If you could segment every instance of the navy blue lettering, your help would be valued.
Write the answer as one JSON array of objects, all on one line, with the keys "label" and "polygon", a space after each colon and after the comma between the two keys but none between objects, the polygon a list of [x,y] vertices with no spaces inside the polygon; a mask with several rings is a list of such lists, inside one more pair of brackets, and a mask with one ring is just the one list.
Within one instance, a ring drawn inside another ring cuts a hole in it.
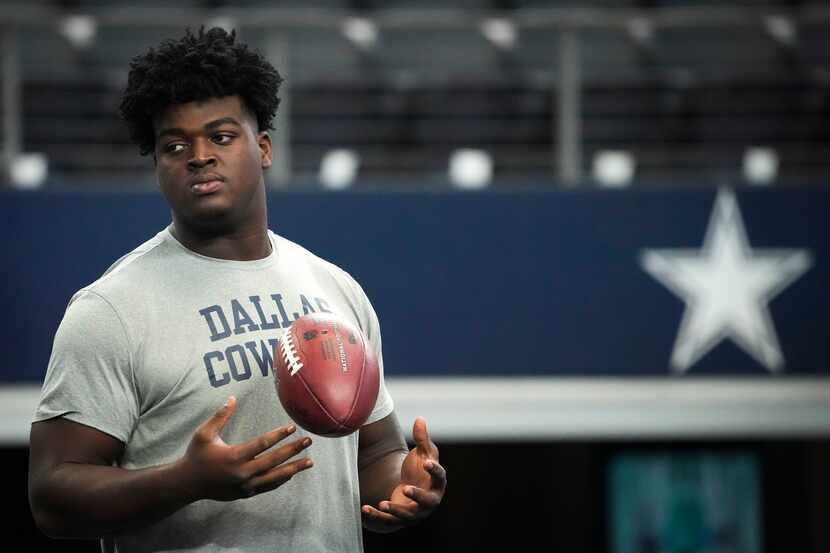
[{"label": "navy blue lettering", "polygon": [[327,313],[331,313],[331,311],[328,306],[327,302],[321,298],[314,298],[317,305],[320,310],[321,311]]},{"label": "navy blue lettering", "polygon": [[211,385],[216,388],[226,385],[230,382],[230,377],[226,370],[223,374],[221,379],[217,379],[216,372],[215,372],[211,358],[214,358],[218,361],[224,361],[224,355],[219,351],[213,351],[205,354],[203,358],[204,362],[209,378]]},{"label": "navy blue lettering", "polygon": [[[225,355],[232,374],[234,379],[238,381],[250,379],[251,375],[250,365],[247,359],[244,348],[240,345],[235,345],[225,349]],[[243,371],[239,373],[239,369],[237,363],[234,359],[234,353],[237,353],[242,363]]]},{"label": "navy blue lettering", "polygon": [[232,307],[234,323],[234,334],[243,334],[246,330],[243,326],[247,327],[247,331],[255,331],[260,329],[253,321],[247,313],[242,307],[238,300],[232,298]]},{"label": "navy blue lettering", "polygon": [[[217,305],[214,305],[200,310],[199,312],[205,319],[209,327],[211,334],[210,341],[216,341],[232,335],[226,318],[221,307]],[[221,325],[222,330],[218,331],[214,320],[216,319]],[[216,315],[217,319],[212,315]]]},{"label": "navy blue lettering", "polygon": [[254,341],[246,342],[245,347],[250,351],[259,367],[262,376],[268,376],[269,372],[273,366],[273,358],[272,353],[276,350],[278,343],[278,339],[268,339],[268,344],[261,340],[260,341],[260,347],[261,355],[257,350],[257,343]]},{"label": "navy blue lettering", "polygon": [[268,330],[273,329],[280,328],[276,315],[270,314],[271,320],[269,323],[265,319],[265,315],[262,308],[260,304],[261,300],[259,296],[254,295],[249,297],[249,299],[254,305],[258,315],[260,323],[260,328],[263,330]]},{"label": "navy blue lettering", "polygon": [[301,294],[300,297],[302,305],[303,310],[303,314],[306,315],[310,313],[314,313],[316,312],[314,308],[310,302],[305,296]]},{"label": "navy blue lettering", "polygon": [[291,323],[287,315],[286,311],[282,302],[282,296],[279,294],[272,294],[271,297],[277,305],[278,310],[281,317],[281,324],[283,328],[287,328]]}]

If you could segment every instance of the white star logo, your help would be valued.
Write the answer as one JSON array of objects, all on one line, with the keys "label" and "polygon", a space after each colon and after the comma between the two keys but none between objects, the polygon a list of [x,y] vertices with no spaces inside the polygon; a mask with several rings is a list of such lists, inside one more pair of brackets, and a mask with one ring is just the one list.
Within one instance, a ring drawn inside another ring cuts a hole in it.
[{"label": "white star logo", "polygon": [[675,372],[684,373],[723,340],[729,338],[771,372],[781,371],[785,362],[768,308],[769,302],[812,266],[812,258],[808,250],[784,249],[751,249],[734,194],[728,190],[720,190],[706,232],[703,249],[647,249],[639,256],[642,268],[684,301],[686,306],[671,358],[671,367]]}]

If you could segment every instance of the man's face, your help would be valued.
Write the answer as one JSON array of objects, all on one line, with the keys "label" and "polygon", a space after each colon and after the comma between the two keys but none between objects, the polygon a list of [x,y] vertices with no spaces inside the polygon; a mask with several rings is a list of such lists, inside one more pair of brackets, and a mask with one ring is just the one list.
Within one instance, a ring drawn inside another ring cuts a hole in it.
[{"label": "man's face", "polygon": [[262,169],[271,165],[271,142],[267,132],[258,133],[255,120],[245,109],[239,96],[227,96],[203,101],[169,105],[154,121],[156,136],[156,171],[160,187],[178,221],[197,228],[214,229],[237,225],[262,208],[265,200]]}]

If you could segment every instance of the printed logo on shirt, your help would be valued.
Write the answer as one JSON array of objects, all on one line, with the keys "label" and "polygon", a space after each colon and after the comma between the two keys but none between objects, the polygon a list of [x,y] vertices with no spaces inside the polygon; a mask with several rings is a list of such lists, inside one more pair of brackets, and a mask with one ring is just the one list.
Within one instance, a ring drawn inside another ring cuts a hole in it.
[{"label": "printed logo on shirt", "polygon": [[[250,332],[265,330],[276,330],[286,328],[295,320],[306,314],[319,312],[331,313],[328,302],[322,298],[314,297],[312,302],[305,294],[300,294],[298,299],[302,314],[288,308],[282,294],[275,293],[265,300],[256,295],[248,297],[246,300],[232,299],[228,305],[213,305],[197,310],[206,323],[211,342],[218,342]],[[269,338],[265,340],[250,340],[233,344],[207,352],[203,356],[203,361],[210,384],[214,387],[222,387],[233,381],[249,380],[257,368],[264,378],[271,374],[273,363],[272,353],[278,345],[278,338]]]}]

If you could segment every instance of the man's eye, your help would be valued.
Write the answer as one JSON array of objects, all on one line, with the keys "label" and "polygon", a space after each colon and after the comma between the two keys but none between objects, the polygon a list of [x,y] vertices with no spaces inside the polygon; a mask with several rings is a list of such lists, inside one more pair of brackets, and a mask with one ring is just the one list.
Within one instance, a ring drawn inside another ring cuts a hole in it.
[{"label": "man's eye", "polygon": [[168,144],[165,148],[165,152],[170,153],[177,153],[181,151],[185,148],[185,145],[181,143],[170,143],[172,144]]},{"label": "man's eye", "polygon": [[214,136],[214,141],[218,144],[227,144],[231,142],[233,140],[234,136],[229,134],[219,134]]}]

